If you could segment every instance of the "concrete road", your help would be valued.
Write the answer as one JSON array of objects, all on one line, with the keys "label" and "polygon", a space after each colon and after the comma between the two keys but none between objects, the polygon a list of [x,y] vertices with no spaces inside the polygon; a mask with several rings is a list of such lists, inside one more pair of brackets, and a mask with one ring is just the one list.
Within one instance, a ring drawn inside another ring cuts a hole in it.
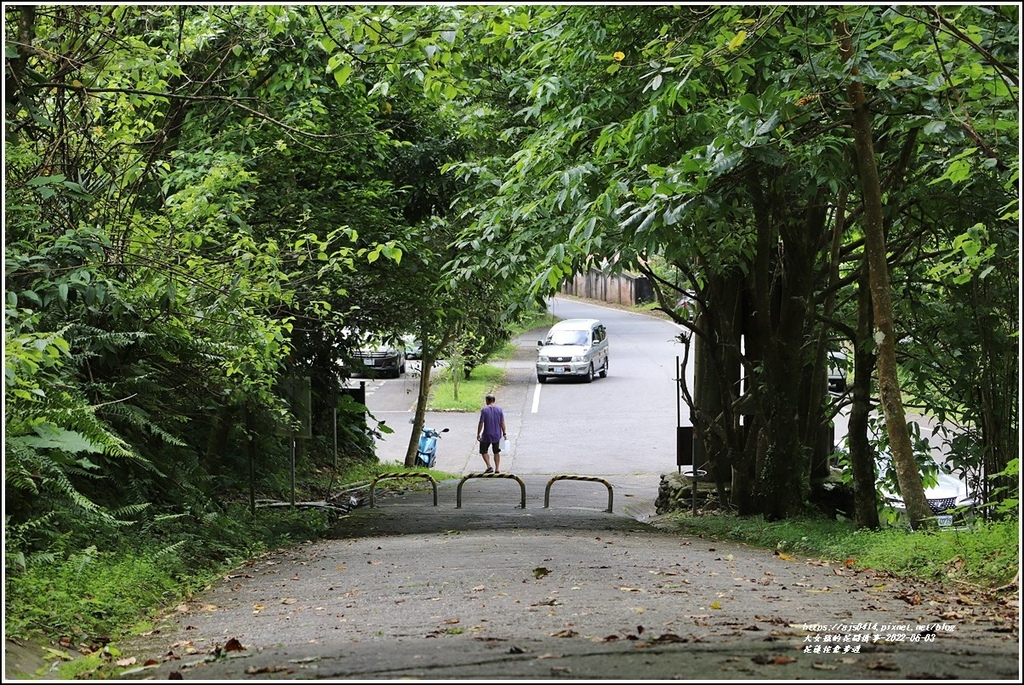
[{"label": "concrete road", "polygon": [[[657,479],[639,477],[615,489],[615,513],[606,513],[604,498],[587,483],[554,482],[549,507],[544,506],[546,476],[526,475],[518,477],[474,478],[457,482],[442,483],[435,507],[430,487],[388,497],[373,508],[358,508],[337,525],[337,538],[276,551],[237,569],[208,590],[171,611],[148,635],[118,646],[138,667],[124,675],[127,680],[410,680],[573,680],[604,681],[953,680],[1020,681],[1017,606],[979,594],[899,581],[888,576],[721,541],[682,536],[658,524],[638,521],[634,514],[646,510]],[[520,507],[520,480],[527,491],[527,508]]]}]

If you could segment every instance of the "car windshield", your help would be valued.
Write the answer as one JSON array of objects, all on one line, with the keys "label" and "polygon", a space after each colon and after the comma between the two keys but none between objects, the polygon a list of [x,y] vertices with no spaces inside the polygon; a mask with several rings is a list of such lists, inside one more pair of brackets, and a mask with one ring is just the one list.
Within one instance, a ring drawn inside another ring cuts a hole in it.
[{"label": "car windshield", "polygon": [[575,345],[579,346],[586,345],[588,340],[588,333],[585,331],[563,330],[552,331],[547,340],[547,344],[552,345]]}]

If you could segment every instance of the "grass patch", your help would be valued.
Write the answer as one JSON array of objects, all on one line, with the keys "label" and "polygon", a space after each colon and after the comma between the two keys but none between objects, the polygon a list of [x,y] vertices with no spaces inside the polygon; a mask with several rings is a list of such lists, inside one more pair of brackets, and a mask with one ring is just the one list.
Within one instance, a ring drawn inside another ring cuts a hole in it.
[{"label": "grass patch", "polygon": [[494,392],[503,382],[506,370],[490,364],[484,364],[473,369],[469,379],[460,376],[456,385],[453,381],[450,367],[445,367],[437,370],[431,383],[431,393],[427,408],[431,411],[455,411],[470,412],[477,411],[483,406],[485,394]]},{"label": "grass patch", "polygon": [[115,642],[147,629],[163,609],[191,599],[230,569],[268,550],[322,537],[329,529],[330,515],[318,510],[257,509],[254,516],[244,503],[235,503],[218,510],[161,517],[123,529],[120,542],[104,549],[94,546],[74,553],[37,555],[23,566],[8,566],[5,578],[5,637],[40,646],[60,643],[89,656],[76,658],[59,666],[63,679],[115,677],[120,670]]},{"label": "grass patch", "polygon": [[[453,473],[431,468],[413,467],[407,467],[401,462],[387,462],[371,465],[374,469],[372,474],[364,480],[369,481],[382,474],[412,472],[429,474],[436,482],[461,478],[461,474]],[[378,482],[375,487],[375,492],[390,489],[405,489],[419,487],[427,488],[431,486],[425,478],[417,476],[401,477],[387,478]],[[345,482],[358,482],[352,479]]]},{"label": "grass patch", "polygon": [[894,528],[879,531],[857,530],[851,522],[808,517],[768,523],[761,517],[742,517],[719,514],[696,516],[681,511],[659,517],[659,525],[687,534],[737,541],[789,554],[800,554],[834,562],[847,564],[854,568],[870,568],[906,577],[967,583],[989,589],[1004,586],[1013,579],[1019,567],[1019,522],[1015,520],[976,523],[968,530],[911,531]]}]

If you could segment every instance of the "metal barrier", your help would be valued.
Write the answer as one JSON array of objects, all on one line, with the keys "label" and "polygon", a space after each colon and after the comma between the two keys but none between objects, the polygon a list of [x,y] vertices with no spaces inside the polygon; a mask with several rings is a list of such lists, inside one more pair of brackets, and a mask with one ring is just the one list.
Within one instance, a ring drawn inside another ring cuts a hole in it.
[{"label": "metal barrier", "polygon": [[434,506],[438,506],[438,495],[437,482],[430,473],[418,471],[411,472],[396,472],[381,474],[375,477],[371,482],[369,492],[369,508],[375,507],[375,486],[378,481],[390,478],[425,478],[430,480],[433,490],[433,498]]},{"label": "metal barrier", "polygon": [[562,480],[590,481],[603,483],[608,488],[608,507],[605,511],[609,513],[613,513],[613,487],[607,480],[597,477],[564,474],[555,476],[548,481],[545,491],[545,498],[544,507],[549,508],[550,490],[552,485],[555,481]]},{"label": "metal barrier", "polygon": [[469,473],[461,479],[457,488],[457,508],[461,508],[462,502],[462,488],[465,482],[472,478],[493,478],[514,479],[519,483],[521,490],[521,508],[526,509],[526,487],[524,482],[517,476],[513,474],[503,473]]}]

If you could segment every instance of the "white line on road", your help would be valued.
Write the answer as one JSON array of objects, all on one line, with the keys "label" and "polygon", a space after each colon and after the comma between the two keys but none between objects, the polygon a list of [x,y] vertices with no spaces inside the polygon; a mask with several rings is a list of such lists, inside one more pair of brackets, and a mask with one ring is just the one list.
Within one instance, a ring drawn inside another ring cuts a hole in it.
[{"label": "white line on road", "polygon": [[538,382],[535,387],[532,408],[532,413],[538,413],[539,402],[541,390],[541,384]]}]

